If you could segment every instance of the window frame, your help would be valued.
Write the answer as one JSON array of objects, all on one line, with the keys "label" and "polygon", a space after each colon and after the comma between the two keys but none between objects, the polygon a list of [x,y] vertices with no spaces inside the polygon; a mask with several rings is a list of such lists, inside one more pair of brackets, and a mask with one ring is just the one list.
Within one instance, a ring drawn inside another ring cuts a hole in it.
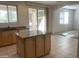
[{"label": "window frame", "polygon": [[[67,11],[65,11],[64,14],[64,24],[68,24],[69,22],[69,12]],[[68,13],[67,18],[68,16],[67,21],[66,23],[65,21],[67,20],[65,19],[66,13]]]},{"label": "window frame", "polygon": [[[44,11],[46,20],[46,34],[48,30],[47,29],[48,29],[47,22],[47,12],[46,14],[47,9],[43,7],[36,7],[32,6],[34,7],[28,6],[28,9],[31,8],[36,9],[37,11],[37,17],[36,15],[37,19],[37,34],[38,32],[38,10],[45,10]],[[28,20],[29,18],[29,10],[28,11]]]},{"label": "window frame", "polygon": [[[65,24],[66,26],[69,22],[69,11],[61,11],[59,14],[59,23],[61,24]],[[65,12],[68,12],[68,23],[66,25],[65,20]],[[60,13],[64,14],[63,15],[63,18],[61,18]],[[63,19],[63,23],[60,23],[61,19]]]},{"label": "window frame", "polygon": [[46,13],[46,9],[42,8],[38,8],[37,11],[37,31],[38,29],[38,10],[44,10],[45,20],[46,21],[45,24],[46,25],[45,34],[47,31],[47,18]]},{"label": "window frame", "polygon": [[[65,24],[64,23],[64,12],[60,12],[59,15],[59,22],[60,24]],[[61,15],[62,13],[63,17],[62,18],[61,17],[60,13]],[[61,18],[62,19],[62,23],[61,22]]]},{"label": "window frame", "polygon": [[[9,27],[9,24],[17,24],[19,22],[18,17],[18,9],[17,5],[5,4],[0,4],[1,5],[6,5],[7,7],[7,11],[8,23],[0,23],[0,25],[8,24]],[[9,22],[9,13],[8,6],[15,6],[16,8],[17,20],[17,22]]]}]

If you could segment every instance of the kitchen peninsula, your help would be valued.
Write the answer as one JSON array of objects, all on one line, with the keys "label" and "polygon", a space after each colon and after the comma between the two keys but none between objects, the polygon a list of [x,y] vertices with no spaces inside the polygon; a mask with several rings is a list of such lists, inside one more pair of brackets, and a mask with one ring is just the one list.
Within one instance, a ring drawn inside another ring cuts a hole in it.
[{"label": "kitchen peninsula", "polygon": [[17,42],[16,46],[17,50],[17,55],[18,53],[19,57],[28,58],[40,57],[48,54],[49,53],[51,48],[50,49],[51,45],[51,38],[49,37],[51,37],[50,33],[46,33],[39,31],[29,31],[25,29],[24,30],[20,30],[16,33],[17,39],[16,43]]}]

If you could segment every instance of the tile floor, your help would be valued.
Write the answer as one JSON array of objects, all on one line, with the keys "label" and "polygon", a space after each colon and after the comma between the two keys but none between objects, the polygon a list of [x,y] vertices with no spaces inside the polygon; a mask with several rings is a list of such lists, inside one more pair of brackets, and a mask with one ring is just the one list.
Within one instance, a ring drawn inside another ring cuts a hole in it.
[{"label": "tile floor", "polygon": [[53,35],[51,38],[51,51],[49,55],[43,57],[54,58],[76,58],[77,56],[77,48],[78,44],[77,46],[78,42],[78,39],[71,38],[70,36],[65,36],[67,37],[57,35]]},{"label": "tile floor", "polygon": [[[78,39],[72,38],[69,36],[53,35],[51,37],[51,49],[50,54],[43,57],[44,58],[76,58],[77,56],[77,49]],[[10,45],[12,46],[1,47],[0,50],[0,58],[4,57],[9,58],[18,58],[19,56],[17,54],[16,49],[16,45]]]}]

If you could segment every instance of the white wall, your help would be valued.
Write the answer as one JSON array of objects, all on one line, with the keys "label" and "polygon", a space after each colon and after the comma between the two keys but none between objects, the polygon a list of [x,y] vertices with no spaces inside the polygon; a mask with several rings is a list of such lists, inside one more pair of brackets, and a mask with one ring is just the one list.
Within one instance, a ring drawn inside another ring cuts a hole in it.
[{"label": "white wall", "polygon": [[79,8],[75,10],[75,14],[74,23],[74,28],[75,30],[79,30]]},{"label": "white wall", "polygon": [[52,31],[52,21],[53,23],[52,18],[52,9],[53,8],[49,7],[47,15],[48,17],[47,23],[48,22],[47,24],[48,28],[48,32],[51,33]]},{"label": "white wall", "polygon": [[18,9],[18,23],[16,24],[12,24],[8,26],[24,26],[28,27],[28,21],[29,23],[28,16],[28,7],[24,4],[19,4],[17,5]]},{"label": "white wall", "polygon": [[[37,4],[33,3],[35,4],[25,2],[21,2],[17,3],[19,2],[15,2],[11,1],[13,2],[0,2],[0,4],[6,4],[13,5],[17,5],[18,9],[18,23],[12,24],[0,24],[0,27],[8,27],[8,25],[11,26],[24,26],[28,27],[28,5],[32,7],[34,6],[43,7],[49,7],[47,6],[40,4],[40,5],[36,3]],[[53,9],[59,8],[60,7],[64,5],[63,3],[62,5],[58,5],[58,7],[56,6],[54,6],[56,8],[52,8],[52,6],[48,8],[50,9],[49,10],[48,17],[49,15],[48,20],[48,26],[47,24],[48,28],[48,32],[52,32],[53,26],[53,17],[52,19],[53,15],[53,12],[52,14]],[[69,4],[70,4],[70,3],[69,2]]]},{"label": "white wall", "polygon": [[[26,6],[26,4],[23,3],[9,3],[9,2],[7,4],[9,4],[9,5],[16,5],[17,6],[18,22],[17,23],[9,23],[9,24],[0,24],[0,27],[8,27],[9,25],[10,27],[16,27],[16,26],[25,26],[28,27],[28,15],[27,14],[28,14],[28,7]],[[6,2],[2,3],[3,4],[5,5],[6,4]],[[1,3],[1,2],[0,2]]]},{"label": "white wall", "polygon": [[[28,27],[28,5],[32,7],[34,5],[34,6],[39,6],[39,7],[48,7],[41,4],[40,6],[39,4],[36,5],[36,4],[32,4],[32,3],[31,4],[26,2],[24,3],[24,2],[22,3],[21,1],[19,4],[18,2],[0,2],[0,4],[10,4],[10,5],[17,5],[18,8],[18,23],[17,24],[10,24],[10,26],[25,26]],[[49,17],[48,17],[48,32],[53,32],[54,31],[55,32],[65,31],[65,30],[71,29],[72,26],[69,26],[67,27],[67,26],[63,26],[63,25],[62,26],[59,24],[59,22],[58,22],[58,10],[54,10],[59,8],[65,5],[64,4],[61,5],[57,5],[52,7],[52,6],[51,7],[49,7],[49,13],[48,14]],[[7,27],[8,26],[8,24],[0,24],[0,27]],[[69,3],[69,4],[73,4],[73,3]],[[68,29],[65,28],[68,28]],[[55,7],[53,8],[53,7]],[[55,16],[53,17],[53,16]],[[61,30],[61,29],[63,29]],[[25,4],[26,3],[26,4]],[[71,18],[72,18],[72,17]]]},{"label": "white wall", "polygon": [[73,29],[73,24],[72,26],[74,16],[73,15],[73,10],[65,9],[66,10],[70,11],[69,12],[69,17],[70,15],[69,20],[69,24],[60,24],[59,21],[60,23],[59,16],[59,12],[63,10],[64,9],[60,8],[53,11],[53,18],[52,31],[54,33],[61,32],[71,30]]}]

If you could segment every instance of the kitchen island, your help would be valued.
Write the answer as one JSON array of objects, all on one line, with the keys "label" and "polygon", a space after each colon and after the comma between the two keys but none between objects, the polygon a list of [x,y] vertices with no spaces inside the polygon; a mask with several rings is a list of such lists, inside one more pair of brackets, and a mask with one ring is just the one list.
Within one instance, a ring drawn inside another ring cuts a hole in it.
[{"label": "kitchen island", "polygon": [[39,31],[29,31],[25,29],[23,30],[19,30],[16,34],[17,38],[17,42],[16,40],[17,44],[16,42],[17,53],[19,56],[20,57],[27,58],[31,58],[40,57],[46,55],[50,53],[51,45],[51,38],[49,37],[51,37],[50,33],[46,33]]}]

